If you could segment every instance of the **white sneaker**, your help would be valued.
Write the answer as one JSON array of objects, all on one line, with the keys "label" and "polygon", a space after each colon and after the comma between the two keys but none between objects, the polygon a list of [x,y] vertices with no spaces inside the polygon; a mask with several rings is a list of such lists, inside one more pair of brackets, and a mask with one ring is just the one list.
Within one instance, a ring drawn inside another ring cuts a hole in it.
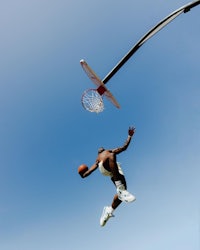
[{"label": "white sneaker", "polygon": [[105,226],[106,223],[109,219],[110,218],[115,216],[112,214],[112,208],[108,206],[107,206],[105,207],[104,207],[100,220],[100,224],[101,226]]},{"label": "white sneaker", "polygon": [[118,198],[122,201],[129,202],[133,202],[136,198],[135,196],[130,193],[126,190],[125,191],[125,187],[123,185],[117,188],[117,190]]}]

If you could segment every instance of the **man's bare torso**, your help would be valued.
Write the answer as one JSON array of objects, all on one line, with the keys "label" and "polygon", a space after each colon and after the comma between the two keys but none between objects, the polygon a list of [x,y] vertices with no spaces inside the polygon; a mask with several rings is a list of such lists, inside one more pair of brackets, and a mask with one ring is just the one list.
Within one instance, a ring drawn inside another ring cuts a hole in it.
[{"label": "man's bare torso", "polygon": [[111,151],[113,150],[105,150],[99,154],[97,158],[98,163],[99,162],[103,162],[103,165],[106,170],[110,171],[110,163],[114,164],[112,163],[116,164],[116,154]]}]

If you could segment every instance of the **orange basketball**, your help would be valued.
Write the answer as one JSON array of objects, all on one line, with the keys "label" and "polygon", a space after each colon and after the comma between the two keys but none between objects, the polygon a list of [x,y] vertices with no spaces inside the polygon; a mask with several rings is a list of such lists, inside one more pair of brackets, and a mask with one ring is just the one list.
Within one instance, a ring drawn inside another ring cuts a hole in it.
[{"label": "orange basketball", "polygon": [[81,175],[85,173],[88,169],[87,165],[83,164],[79,166],[78,169],[78,173]]}]

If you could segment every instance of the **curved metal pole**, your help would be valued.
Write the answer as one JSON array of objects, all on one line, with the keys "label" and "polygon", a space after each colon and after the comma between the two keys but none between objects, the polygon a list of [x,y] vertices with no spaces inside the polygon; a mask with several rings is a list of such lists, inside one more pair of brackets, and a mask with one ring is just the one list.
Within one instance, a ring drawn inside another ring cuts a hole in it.
[{"label": "curved metal pole", "polygon": [[104,84],[106,84],[118,70],[122,67],[137,50],[149,39],[159,31],[163,28],[174,19],[181,14],[189,11],[194,7],[200,4],[200,0],[196,0],[198,1],[191,2],[176,10],[169,15],[161,21],[155,26],[138,41],[133,47],[118,63],[106,76],[103,80],[102,80]]}]

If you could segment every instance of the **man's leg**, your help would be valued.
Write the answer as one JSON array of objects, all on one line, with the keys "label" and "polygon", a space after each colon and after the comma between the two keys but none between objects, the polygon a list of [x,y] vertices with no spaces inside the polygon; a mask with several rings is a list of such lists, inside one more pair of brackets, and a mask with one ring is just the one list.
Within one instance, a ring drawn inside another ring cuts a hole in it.
[{"label": "man's leg", "polygon": [[116,159],[109,159],[109,164],[110,170],[112,173],[112,181],[117,182],[115,181],[120,181],[125,182],[122,184],[126,184],[125,177],[119,173],[119,171],[117,163],[115,160]]},{"label": "man's leg", "polygon": [[[118,194],[116,194],[113,199],[112,206],[113,209],[115,209],[120,205],[122,201],[118,198]],[[126,181],[124,176],[119,173],[118,174],[118,181],[119,179],[124,186],[126,190],[127,186]],[[116,186],[114,178],[112,177],[111,179],[115,186]]]},{"label": "man's leg", "polygon": [[[104,207],[100,220],[100,224],[101,226],[105,226],[105,225],[110,218],[115,216],[113,214],[113,213],[116,208],[120,205],[122,201],[118,198],[118,194],[116,194],[113,199],[111,206],[108,206]],[[126,184],[125,177],[118,172],[117,175],[118,176],[118,180],[120,179],[122,184],[123,184],[125,188],[126,186]],[[115,186],[116,186],[113,176],[111,179]],[[118,171],[118,169],[116,170]]]},{"label": "man's leg", "polygon": [[117,193],[114,197],[111,206],[104,207],[102,215],[100,219],[100,225],[103,226],[104,226],[109,219],[110,218],[114,216],[113,213],[116,208],[120,205],[122,201],[130,202],[135,200],[135,197],[126,190],[127,187],[126,182],[124,175],[120,174],[116,163],[112,161],[112,163],[110,162],[108,163],[111,163],[110,166],[111,171],[113,176],[111,179],[114,184],[117,188]]},{"label": "man's leg", "polygon": [[[111,179],[115,185],[117,189],[117,196],[119,197],[114,197],[113,204],[115,207],[119,206],[120,202],[118,201],[119,200],[127,202],[131,202],[135,200],[135,197],[126,190],[127,188],[126,181],[124,175],[120,174],[119,172],[117,163],[111,159],[110,158],[109,165],[112,172],[113,176]],[[119,199],[117,200],[117,198]]]}]

